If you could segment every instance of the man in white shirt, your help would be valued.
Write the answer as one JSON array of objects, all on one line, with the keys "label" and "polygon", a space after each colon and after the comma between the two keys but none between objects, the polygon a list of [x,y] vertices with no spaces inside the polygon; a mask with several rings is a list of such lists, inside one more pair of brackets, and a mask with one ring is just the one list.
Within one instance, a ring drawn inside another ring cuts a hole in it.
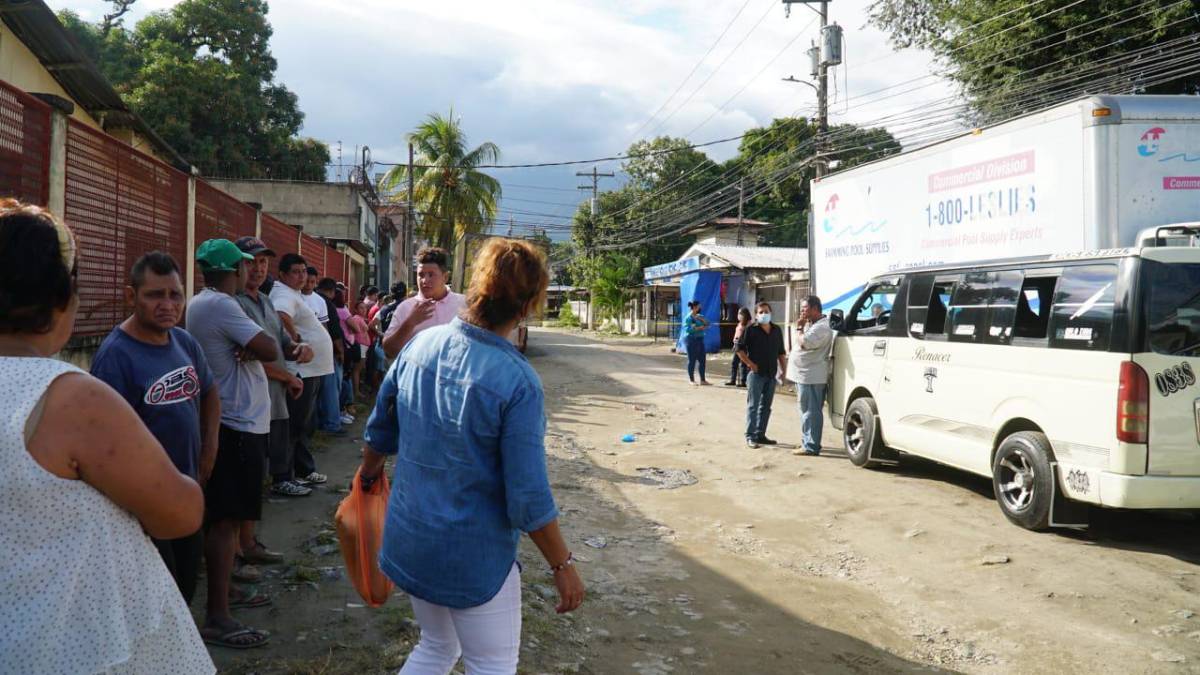
[{"label": "man in white shirt", "polygon": [[816,295],[809,295],[801,303],[800,314],[796,324],[797,343],[789,356],[787,374],[788,378],[797,384],[797,397],[803,435],[802,450],[805,455],[820,455],[823,426],[823,409],[829,372],[831,347],[834,335],[827,318],[822,312],[822,303]]},{"label": "man in white shirt", "polygon": [[304,387],[301,397],[288,399],[289,411],[290,439],[293,445],[294,474],[297,482],[308,485],[325,483],[328,477],[317,472],[314,458],[307,446],[314,432],[313,413],[323,377],[334,372],[332,340],[301,292],[307,278],[307,264],[301,256],[290,252],[280,258],[279,277],[272,289],[270,297],[287,332],[295,342],[309,344],[313,353],[313,359],[307,363],[289,362],[289,367],[303,381]]},{"label": "man in white shirt", "polygon": [[383,341],[383,348],[388,359],[395,358],[416,334],[428,328],[450,323],[459,313],[465,305],[465,296],[451,291],[447,285],[449,274],[448,266],[449,254],[442,248],[426,248],[419,251],[417,272],[418,292],[415,296],[404,301],[396,308]]},{"label": "man in white shirt", "polygon": [[306,270],[306,280],[301,290],[302,296],[309,307],[313,310],[321,324],[326,324],[329,318],[327,304],[322,296],[318,295],[314,292],[317,285],[319,276],[318,271],[315,267],[308,266]]}]

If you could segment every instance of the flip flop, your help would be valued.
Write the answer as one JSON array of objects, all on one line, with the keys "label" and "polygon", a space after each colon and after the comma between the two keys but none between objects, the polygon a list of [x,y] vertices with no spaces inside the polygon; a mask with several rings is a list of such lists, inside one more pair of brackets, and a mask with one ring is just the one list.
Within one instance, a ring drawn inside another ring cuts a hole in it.
[{"label": "flip flop", "polygon": [[253,590],[247,591],[237,591],[241,594],[236,597],[231,593],[229,604],[230,609],[250,609],[264,607],[271,605],[272,601],[268,596],[257,593]]},{"label": "flip flop", "polygon": [[[201,630],[202,640],[208,645],[241,650],[262,647],[269,643],[270,637],[267,633],[240,625],[215,636],[211,631],[206,635],[205,630]],[[236,639],[247,636],[255,636],[260,639],[250,642],[237,642]]]}]

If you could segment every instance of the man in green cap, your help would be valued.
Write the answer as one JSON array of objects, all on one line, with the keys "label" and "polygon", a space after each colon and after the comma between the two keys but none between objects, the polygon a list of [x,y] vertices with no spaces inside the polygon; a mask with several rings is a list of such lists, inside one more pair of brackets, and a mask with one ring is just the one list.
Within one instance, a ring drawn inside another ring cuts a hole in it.
[{"label": "man in green cap", "polygon": [[196,249],[196,258],[206,285],[187,306],[187,330],[201,346],[218,387],[221,401],[221,421],[216,462],[205,488],[205,554],[207,570],[207,618],[200,632],[207,644],[245,649],[267,644],[268,634],[241,625],[231,617],[230,608],[263,606],[271,602],[264,596],[232,590],[231,579],[240,522],[260,520],[263,478],[271,415],[270,395],[263,362],[273,362],[279,353],[279,344],[248,317],[234,295],[244,286],[252,256],[242,252],[231,240],[210,239]]}]

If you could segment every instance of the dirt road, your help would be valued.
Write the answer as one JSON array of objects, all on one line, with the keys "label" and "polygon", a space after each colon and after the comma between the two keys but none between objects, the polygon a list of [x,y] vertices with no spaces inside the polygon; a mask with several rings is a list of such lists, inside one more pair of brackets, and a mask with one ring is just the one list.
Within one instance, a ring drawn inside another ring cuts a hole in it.
[{"label": "dirt road", "polygon": [[[522,673],[781,673],[950,671],[996,673],[1074,672],[1085,673],[1200,672],[1200,526],[1195,519],[1130,513],[1098,513],[1085,534],[1032,534],[1007,523],[991,498],[990,482],[914,459],[882,472],[856,469],[836,449],[840,438],[827,429],[825,457],[794,457],[799,430],[793,397],[778,396],[769,434],[782,444],[752,451],[742,441],[744,393],[740,390],[688,387],[681,358],[669,354],[666,344],[623,339],[601,340],[565,332],[533,331],[529,358],[544,378],[550,419],[549,464],[563,525],[590,591],[583,610],[570,617],[553,615],[550,582],[531,547],[522,550],[526,602]],[[399,595],[380,610],[364,609],[340,574],[340,557],[324,548],[326,523],[355,465],[355,442],[332,443],[318,458],[333,477],[331,488],[305,501],[267,504],[265,540],[287,550],[293,564],[276,569],[264,587],[278,598],[275,608],[242,617],[274,632],[272,646],[256,654],[216,656],[227,672],[395,672],[415,637],[406,600]],[[710,362],[716,382],[728,366],[724,357]]]}]

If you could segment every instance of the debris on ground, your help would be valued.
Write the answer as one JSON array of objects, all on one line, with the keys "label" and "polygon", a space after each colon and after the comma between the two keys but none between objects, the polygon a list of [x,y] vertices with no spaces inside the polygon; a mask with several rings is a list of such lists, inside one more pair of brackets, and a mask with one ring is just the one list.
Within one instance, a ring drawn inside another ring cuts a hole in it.
[{"label": "debris on ground", "polygon": [[639,467],[635,470],[645,478],[658,483],[658,489],[673,489],[696,484],[698,480],[690,471],[682,469],[666,469],[650,466],[652,467]]},{"label": "debris on ground", "polygon": [[597,535],[585,539],[584,544],[592,548],[601,549],[605,548],[608,544],[607,539],[603,536]]},{"label": "debris on ground", "polygon": [[1010,562],[1010,558],[1006,555],[987,555],[980,560],[980,564],[985,566],[1006,564]]}]

